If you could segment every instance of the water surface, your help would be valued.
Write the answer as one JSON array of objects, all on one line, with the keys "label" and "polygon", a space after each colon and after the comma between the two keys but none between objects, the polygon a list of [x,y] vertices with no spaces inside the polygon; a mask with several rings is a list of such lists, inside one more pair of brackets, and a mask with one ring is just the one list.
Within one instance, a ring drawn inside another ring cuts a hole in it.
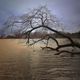
[{"label": "water surface", "polygon": [[[26,45],[25,44],[25,40],[11,39],[1,39],[0,42],[0,80],[80,80],[80,71],[79,67],[80,63],[80,57],[76,55],[76,56],[72,58],[71,59],[70,54],[65,55],[66,53],[59,56],[54,55],[55,52],[51,51],[44,50],[43,52],[40,47],[45,44],[41,43],[40,43],[36,45],[31,47]],[[60,42],[62,41],[63,42],[61,39]],[[55,47],[55,42],[54,45]]]}]

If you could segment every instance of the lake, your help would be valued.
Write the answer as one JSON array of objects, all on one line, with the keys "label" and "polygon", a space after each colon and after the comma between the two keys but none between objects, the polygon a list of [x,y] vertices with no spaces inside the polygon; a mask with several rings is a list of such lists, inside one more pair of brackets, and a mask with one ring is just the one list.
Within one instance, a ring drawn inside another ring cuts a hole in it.
[{"label": "lake", "polygon": [[[25,44],[25,41],[27,40],[21,39],[22,40],[16,39],[0,39],[0,80],[80,80],[80,56],[78,55],[77,55],[74,57],[70,57],[70,54],[68,53],[63,54],[59,55],[54,55],[55,52],[54,51],[42,50],[40,47],[45,45],[43,43],[39,43],[33,46],[29,46]],[[59,41],[62,43],[65,40],[60,39]],[[55,44],[54,42],[54,46],[56,46]],[[50,46],[52,44],[51,42]]]}]

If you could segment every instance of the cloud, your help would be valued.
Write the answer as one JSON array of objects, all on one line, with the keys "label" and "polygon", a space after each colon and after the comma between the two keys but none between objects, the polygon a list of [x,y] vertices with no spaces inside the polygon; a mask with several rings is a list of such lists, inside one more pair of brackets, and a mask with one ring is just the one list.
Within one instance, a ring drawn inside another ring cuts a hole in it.
[{"label": "cloud", "polygon": [[[51,12],[57,16],[61,22],[62,22],[67,26],[66,29],[67,27],[71,29],[73,26],[74,29],[74,26],[78,26],[80,21],[80,0],[0,0],[0,23],[4,22],[5,19],[6,21],[7,16],[12,15],[21,15],[28,12],[30,9],[35,8],[36,8],[41,5],[47,5],[48,7],[51,11]],[[71,25],[71,28],[70,27]]]}]

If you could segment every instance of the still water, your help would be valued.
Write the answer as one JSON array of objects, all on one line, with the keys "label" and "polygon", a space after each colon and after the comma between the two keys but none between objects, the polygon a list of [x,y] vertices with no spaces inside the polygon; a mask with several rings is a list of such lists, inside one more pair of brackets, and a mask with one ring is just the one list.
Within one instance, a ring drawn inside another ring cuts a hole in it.
[{"label": "still water", "polygon": [[[80,58],[79,56],[71,57],[70,56],[68,53],[66,57],[64,54],[59,56],[58,55],[54,55],[55,52],[51,51],[43,50],[42,51],[40,47],[44,44],[40,43],[36,45],[31,47],[25,44],[25,40],[11,39],[1,39],[0,42],[0,80],[80,80],[80,67],[79,69],[80,62]],[[60,41],[64,42],[61,40],[60,40]],[[55,47],[55,44],[54,45]]]}]

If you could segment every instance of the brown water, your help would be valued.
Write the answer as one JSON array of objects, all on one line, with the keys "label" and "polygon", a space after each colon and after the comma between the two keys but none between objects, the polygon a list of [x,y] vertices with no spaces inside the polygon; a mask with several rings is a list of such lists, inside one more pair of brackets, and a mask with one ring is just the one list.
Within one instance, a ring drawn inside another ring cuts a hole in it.
[{"label": "brown water", "polygon": [[0,42],[0,80],[80,80],[80,67],[79,69],[80,62],[80,58],[77,54],[75,57],[71,58],[69,53],[67,56],[63,54],[64,55],[57,56],[53,54],[56,52],[48,51],[43,51],[39,48],[42,44],[41,43],[31,47],[25,45],[24,40],[20,40],[14,39],[16,40],[5,39],[1,39]]}]

